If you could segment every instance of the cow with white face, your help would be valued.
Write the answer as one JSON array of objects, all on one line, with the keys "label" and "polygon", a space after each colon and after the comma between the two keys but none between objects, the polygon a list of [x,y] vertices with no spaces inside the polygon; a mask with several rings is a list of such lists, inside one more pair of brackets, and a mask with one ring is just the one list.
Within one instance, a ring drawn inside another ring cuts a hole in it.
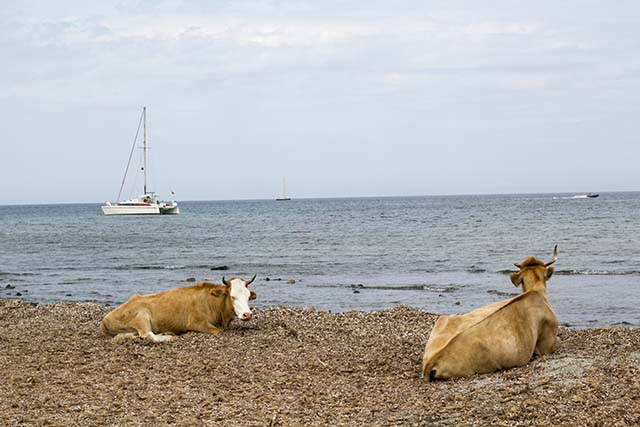
[{"label": "cow with white face", "polygon": [[248,290],[248,286],[255,280],[256,275],[248,281],[236,276],[228,280],[223,277],[224,286],[205,282],[148,295],[134,295],[129,300],[106,315],[100,323],[100,330],[104,335],[117,336],[139,336],[157,342],[168,341],[176,334],[192,331],[216,334],[227,328],[233,319],[238,318],[243,321],[248,321],[253,316],[248,301],[256,298],[256,294]]}]

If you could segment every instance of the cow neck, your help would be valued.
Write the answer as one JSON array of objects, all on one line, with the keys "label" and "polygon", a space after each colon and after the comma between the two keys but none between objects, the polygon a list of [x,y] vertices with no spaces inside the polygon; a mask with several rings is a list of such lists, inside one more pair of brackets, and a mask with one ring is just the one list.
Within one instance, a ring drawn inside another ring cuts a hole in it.
[{"label": "cow neck", "polygon": [[[540,277],[539,272],[535,271],[529,271],[524,276],[522,280],[522,289],[523,293],[532,292],[538,292],[545,296],[546,296],[546,283],[544,279]],[[532,285],[527,286],[527,282],[532,282]],[[542,276],[543,278],[545,273],[544,272]]]},{"label": "cow neck", "polygon": [[230,291],[224,299],[223,297],[221,315],[222,325],[225,329],[234,318],[235,312],[234,314],[233,304],[231,299]]},{"label": "cow neck", "polygon": [[529,288],[525,288],[523,285],[523,294],[526,293],[536,292],[541,294],[542,295],[546,296],[546,288],[543,286],[537,285]]}]

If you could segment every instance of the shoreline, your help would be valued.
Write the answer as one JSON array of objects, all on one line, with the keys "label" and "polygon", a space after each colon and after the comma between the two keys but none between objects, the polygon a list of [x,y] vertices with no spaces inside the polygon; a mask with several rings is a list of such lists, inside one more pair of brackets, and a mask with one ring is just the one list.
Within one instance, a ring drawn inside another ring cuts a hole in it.
[{"label": "shoreline", "polygon": [[587,329],[559,328],[560,348],[550,356],[534,359],[527,366],[468,378],[430,383],[419,379],[423,348],[437,315],[405,306],[370,312],[331,312],[308,308],[273,307],[255,309],[254,318],[246,323],[235,322],[220,336],[187,333],[168,343],[153,344],[143,340],[120,342],[99,335],[98,322],[111,308],[92,303],[62,302],[36,305],[19,300],[0,299],[0,366],[7,380],[0,384],[0,425],[186,425],[219,426],[368,425],[459,425],[486,424],[509,425],[629,425],[640,424],[640,328],[606,327]]}]

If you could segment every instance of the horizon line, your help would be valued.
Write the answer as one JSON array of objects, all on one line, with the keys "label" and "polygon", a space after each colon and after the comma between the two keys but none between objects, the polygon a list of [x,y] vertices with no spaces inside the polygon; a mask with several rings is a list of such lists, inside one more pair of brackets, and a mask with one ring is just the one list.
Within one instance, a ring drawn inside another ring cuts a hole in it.
[{"label": "horizon line", "polygon": [[[367,195],[345,196],[329,196],[291,197],[291,201],[300,200],[324,200],[347,199],[397,198],[445,197],[498,196],[555,195],[562,195],[573,194],[577,195],[588,194],[596,194],[635,193],[640,192],[640,190],[624,190],[620,191],[584,192],[577,191],[549,192],[499,193],[461,193],[439,194],[388,195]],[[85,205],[102,204],[106,202],[90,201],[92,202],[63,202],[53,203],[49,202],[37,203],[6,203],[0,204],[0,207],[9,206],[44,206],[67,205]],[[247,198],[225,199],[204,199],[174,200],[181,203],[202,202],[230,202],[253,201],[275,201],[276,197],[268,198]]]}]

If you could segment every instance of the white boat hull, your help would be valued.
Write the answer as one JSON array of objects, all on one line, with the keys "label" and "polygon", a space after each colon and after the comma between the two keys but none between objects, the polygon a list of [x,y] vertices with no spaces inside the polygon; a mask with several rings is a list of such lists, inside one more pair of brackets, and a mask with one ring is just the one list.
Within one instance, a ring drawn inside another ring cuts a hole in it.
[{"label": "white boat hull", "polygon": [[179,209],[178,205],[175,201],[167,202],[154,200],[154,197],[149,195],[144,195],[137,199],[129,200],[124,202],[114,203],[108,202],[101,207],[104,214],[107,215],[156,215],[167,214],[172,215],[179,214]]},{"label": "white boat hull", "polygon": [[160,209],[158,205],[140,206],[132,206],[110,205],[102,205],[102,210],[105,215],[160,215]]},{"label": "white boat hull", "polygon": [[175,215],[180,213],[178,205],[176,202],[167,202],[162,205],[161,204],[159,208],[160,210],[160,214],[167,215]]}]

